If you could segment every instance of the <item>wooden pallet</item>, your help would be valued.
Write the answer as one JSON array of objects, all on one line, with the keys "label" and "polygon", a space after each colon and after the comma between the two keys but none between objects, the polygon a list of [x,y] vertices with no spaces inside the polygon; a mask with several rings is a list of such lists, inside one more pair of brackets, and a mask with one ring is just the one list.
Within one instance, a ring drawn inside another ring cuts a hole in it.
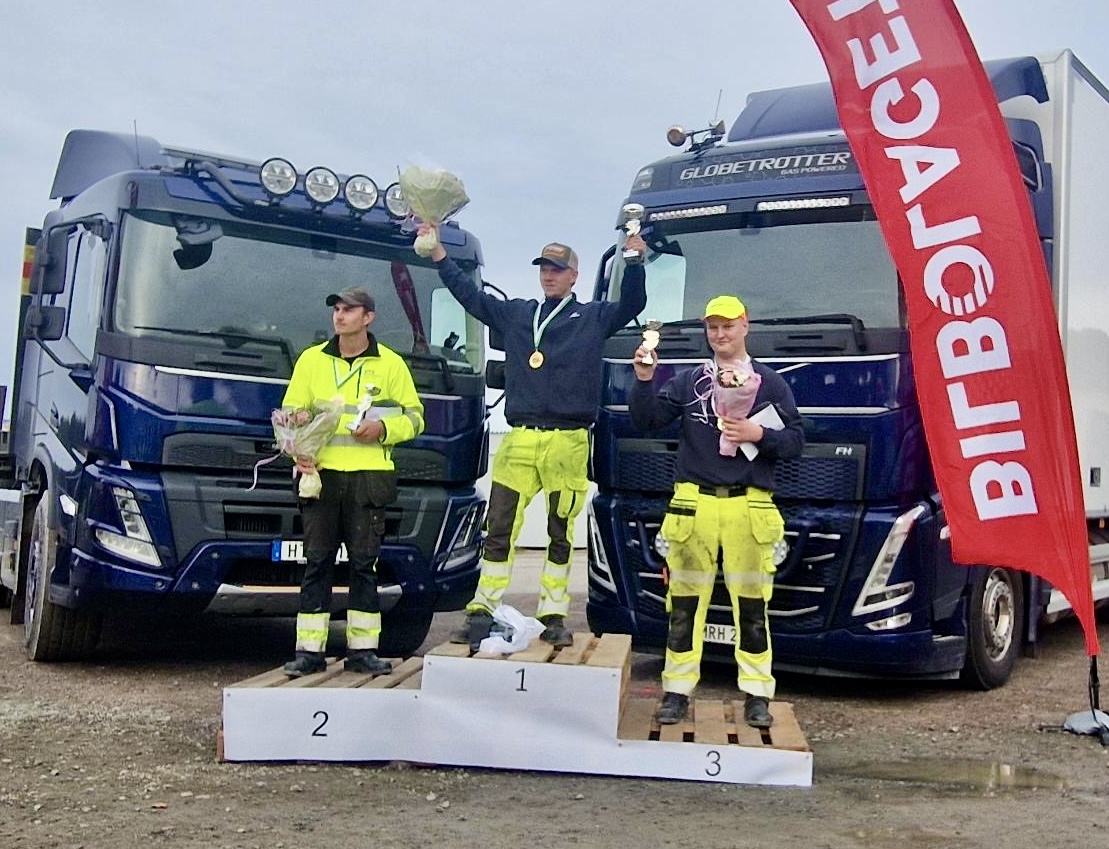
[{"label": "wooden pallet", "polygon": [[378,676],[345,672],[341,661],[329,658],[326,671],[292,679],[276,668],[225,688],[220,758],[235,761],[362,761],[403,760],[433,764],[670,778],[737,783],[811,786],[812,756],[789,703],[772,702],[773,727],[763,733],[742,723],[742,701],[691,699],[691,715],[685,723],[661,727],[652,719],[659,700],[629,697],[631,644],[628,636],[579,634],[572,645],[558,650],[540,641],[513,655],[471,653],[467,645],[443,644],[418,657],[395,661],[391,674]]},{"label": "wooden pallet", "polygon": [[327,670],[297,678],[288,677],[280,667],[230,685],[233,688],[272,688],[293,689],[317,687],[322,688],[363,688],[368,690],[397,688],[416,689],[420,687],[423,659],[416,656],[405,660],[392,660],[393,668],[391,674],[375,676],[369,674],[344,671],[342,659],[327,658]]},{"label": "wooden pallet", "polygon": [[671,725],[661,725],[653,719],[658,706],[658,700],[637,698],[628,701],[621,713],[618,735],[621,740],[649,740],[667,742],[741,746],[759,748],[765,747],[804,752],[811,751],[798,723],[791,703],[778,701],[771,702],[771,711],[774,721],[770,729],[754,729],[743,722],[743,701],[693,698],[690,702],[690,714],[684,722]]},{"label": "wooden pallet", "polygon": [[[628,635],[609,635],[575,634],[573,646],[558,648],[537,640],[525,650],[510,654],[474,652],[464,644],[444,643],[429,650],[426,656],[510,661],[514,663],[551,663],[563,666],[579,665],[622,669],[630,672],[631,640]],[[308,688],[421,689],[424,657],[412,657],[404,660],[391,659],[393,666],[391,673],[377,676],[344,671],[342,659],[327,658],[327,670],[296,678],[288,677],[280,667],[229,685],[233,688],[282,688],[287,689]]]}]

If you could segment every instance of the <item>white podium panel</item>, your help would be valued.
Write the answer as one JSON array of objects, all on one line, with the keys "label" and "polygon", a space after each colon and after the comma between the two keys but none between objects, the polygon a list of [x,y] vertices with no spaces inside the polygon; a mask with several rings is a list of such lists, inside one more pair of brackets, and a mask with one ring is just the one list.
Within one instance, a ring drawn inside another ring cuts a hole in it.
[{"label": "white podium panel", "polygon": [[544,645],[505,657],[468,656],[465,647],[445,645],[396,665],[392,675],[376,677],[342,672],[341,663],[333,661],[326,672],[290,680],[277,669],[224,689],[221,759],[232,761],[283,761],[354,762],[400,760],[446,765],[663,778],[726,783],[812,786],[812,755],[788,703],[773,702],[774,728],[761,733],[742,724],[742,703],[694,699],[690,719],[680,725],[659,727],[653,720],[654,700],[626,699],[631,643],[627,637],[579,635],[573,646],[559,652]]}]

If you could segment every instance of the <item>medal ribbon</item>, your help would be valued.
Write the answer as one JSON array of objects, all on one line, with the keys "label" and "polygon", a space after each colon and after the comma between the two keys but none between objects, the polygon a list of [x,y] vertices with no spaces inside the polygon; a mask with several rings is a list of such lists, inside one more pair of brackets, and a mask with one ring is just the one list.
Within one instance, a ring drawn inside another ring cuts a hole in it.
[{"label": "medal ribbon", "polygon": [[573,298],[568,295],[556,306],[541,324],[539,318],[544,303],[538,304],[533,316],[533,334],[534,350],[538,351],[541,339],[545,331],[550,323],[555,317]]}]

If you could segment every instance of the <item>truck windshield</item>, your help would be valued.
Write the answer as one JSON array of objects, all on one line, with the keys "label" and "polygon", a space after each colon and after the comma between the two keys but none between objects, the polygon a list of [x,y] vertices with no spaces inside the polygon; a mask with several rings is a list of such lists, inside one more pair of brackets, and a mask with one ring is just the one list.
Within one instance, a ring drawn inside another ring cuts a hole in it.
[{"label": "truck windshield", "polygon": [[333,334],[326,295],[357,285],[368,290],[376,300],[376,317],[370,329],[378,339],[399,353],[443,356],[452,370],[479,371],[484,364],[483,327],[468,316],[442,285],[435,269],[421,262],[408,248],[226,220],[212,221],[141,210],[125,216],[113,316],[114,329],[130,335],[233,348],[246,346],[281,350],[292,360],[306,347],[328,339]]},{"label": "truck windshield", "polygon": [[[703,307],[712,296],[724,293],[740,295],[753,319],[796,318],[834,313],[857,316],[867,328],[899,328],[903,323],[898,279],[876,220],[863,219],[856,210],[851,221],[791,213],[733,215],[653,224],[645,235],[651,248],[647,260],[647,306],[643,314],[668,322],[700,318]],[[618,280],[621,272],[618,267],[613,274]]]}]

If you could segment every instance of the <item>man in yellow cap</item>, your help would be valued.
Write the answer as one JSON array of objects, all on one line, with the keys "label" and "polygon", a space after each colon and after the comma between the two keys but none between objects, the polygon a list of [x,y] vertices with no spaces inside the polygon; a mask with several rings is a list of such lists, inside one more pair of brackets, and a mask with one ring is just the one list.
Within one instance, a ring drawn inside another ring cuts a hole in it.
[{"label": "man in yellow cap", "polygon": [[681,370],[659,388],[653,382],[658,356],[645,365],[646,348],[637,349],[633,362],[637,379],[628,395],[632,420],[640,430],[655,430],[681,418],[674,492],[660,531],[669,573],[667,604],[670,619],[662,683],[664,695],[655,719],[662,724],[676,724],[686,716],[690,697],[699,680],[704,630],[720,553],[735,626],[739,689],[745,693],[744,720],[753,727],[768,728],[773,721],[768,707],[775,690],[767,612],[775,572],[774,545],[784,538],[784,522],[772,499],[775,461],[798,456],[803,446],[802,425],[790,387],[776,371],[751,359],[745,347],[749,324],[746,308],[738,297],[723,294],[710,300],[703,313],[704,327],[714,358],[702,366]]},{"label": "man in yellow cap", "polygon": [[[644,266],[627,265],[619,285],[619,301],[579,302],[571,292],[578,276],[578,256],[569,246],[556,242],[546,245],[531,264],[538,266],[542,299],[499,299],[481,290],[475,279],[450,260],[438,239],[430,258],[436,263],[441,279],[465,310],[499,334],[505,355],[505,416],[512,429],[503,439],[494,457],[482,565],[476,594],[467,607],[466,623],[450,639],[476,647],[493,625],[492,614],[510,583],[516,542],[528,503],[542,490],[547,497],[549,543],[540,578],[540,594],[536,616],[545,626],[541,639],[557,647],[572,645],[572,635],[564,623],[570,607],[569,584],[574,522],[585,503],[588,486],[589,434],[597,415],[601,395],[603,346],[606,339],[635,318],[646,304]],[[628,237],[625,248],[643,255],[647,246],[640,236]],[[435,227],[423,224],[421,235]]]}]

